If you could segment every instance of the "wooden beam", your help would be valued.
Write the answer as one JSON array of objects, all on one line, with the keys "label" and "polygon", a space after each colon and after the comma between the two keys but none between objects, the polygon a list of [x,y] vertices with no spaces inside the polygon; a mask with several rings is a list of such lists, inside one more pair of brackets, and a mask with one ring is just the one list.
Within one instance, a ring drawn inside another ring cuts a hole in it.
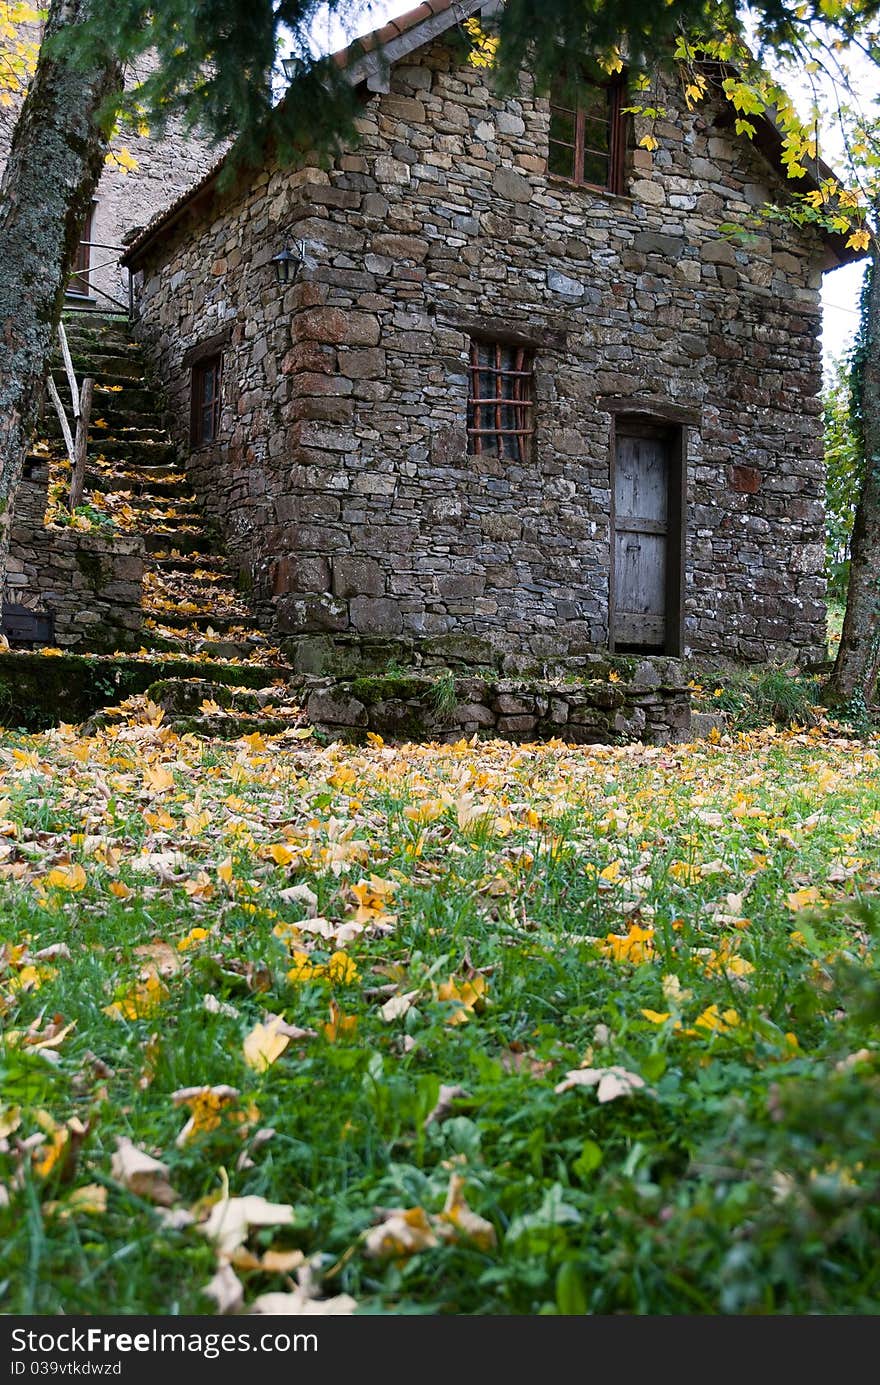
[{"label": "wooden beam", "polygon": [[69,458],[72,463],[74,454],[74,441],[62,402],[53,378],[50,373],[47,383],[48,392],[58,416]]},{"label": "wooden beam", "polygon": [[84,485],[88,436],[88,428],[92,404],[94,382],[93,378],[86,378],[83,382],[80,400],[80,413],[77,423],[76,436],[74,445],[73,464],[69,505],[72,513],[82,501]]},{"label": "wooden beam", "polygon": [[79,391],[73,366],[65,329],[63,322],[59,321],[58,328],[58,335],[64,364],[71,395],[74,417],[78,420],[80,412]]}]

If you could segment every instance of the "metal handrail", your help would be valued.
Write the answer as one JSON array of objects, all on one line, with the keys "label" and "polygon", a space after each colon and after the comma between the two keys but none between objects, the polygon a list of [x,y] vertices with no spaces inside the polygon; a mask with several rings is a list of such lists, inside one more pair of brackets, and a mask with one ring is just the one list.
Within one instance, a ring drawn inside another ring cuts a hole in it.
[{"label": "metal handrail", "polygon": [[[128,296],[127,304],[98,285],[90,284],[89,277],[92,273],[119,264],[119,257],[96,264],[88,264],[85,268],[73,271],[70,276],[70,282],[79,279],[84,283],[83,296],[95,294],[99,295],[118,307],[131,320],[133,316],[133,281],[130,269],[124,265],[127,274]],[[127,247],[88,240],[79,241],[79,246],[90,250],[94,248],[123,252]],[[76,298],[76,290],[71,291],[69,284],[66,292]],[[72,311],[86,311],[81,308],[68,308]]]}]

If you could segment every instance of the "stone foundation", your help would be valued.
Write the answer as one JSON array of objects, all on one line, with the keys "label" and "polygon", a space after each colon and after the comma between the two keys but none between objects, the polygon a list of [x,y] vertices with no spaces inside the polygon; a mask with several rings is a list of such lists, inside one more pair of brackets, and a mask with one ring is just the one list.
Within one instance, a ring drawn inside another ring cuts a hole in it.
[{"label": "stone foundation", "polygon": [[499,677],[491,674],[454,676],[450,670],[436,673],[421,671],[371,677],[292,680],[291,690],[300,696],[310,723],[342,739],[359,739],[370,731],[392,740],[454,740],[475,734],[523,742],[556,738],[569,743],[590,744],[640,740],[656,745],[689,740],[691,731],[690,695],[680,663],[670,659],[632,661],[614,660],[622,668],[593,669],[594,677],[573,675],[552,679]]},{"label": "stone foundation", "polygon": [[143,626],[141,604],[144,545],[140,536],[115,532],[83,532],[71,527],[45,525],[48,478],[46,466],[29,466],[17,491],[6,582],[5,599],[34,609],[52,611],[55,619],[55,643],[62,648],[86,648],[97,653],[136,647],[141,643]]}]

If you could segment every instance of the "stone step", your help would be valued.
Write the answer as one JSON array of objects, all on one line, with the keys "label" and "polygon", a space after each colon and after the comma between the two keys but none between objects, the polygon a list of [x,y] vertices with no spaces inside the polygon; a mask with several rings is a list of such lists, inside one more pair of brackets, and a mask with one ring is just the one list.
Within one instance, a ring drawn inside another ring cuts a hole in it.
[{"label": "stone step", "polygon": [[99,471],[86,467],[86,490],[100,494],[113,494],[120,491],[131,495],[138,500],[148,500],[155,504],[172,503],[174,507],[199,505],[185,478],[164,482],[138,475],[136,471]]},{"label": "stone step", "polygon": [[166,551],[173,547],[184,553],[199,553],[205,544],[205,532],[196,529],[188,530],[167,527],[146,529],[139,531],[144,541],[147,553],[157,553]]},{"label": "stone step", "polygon": [[162,467],[166,470],[171,469],[177,458],[176,447],[169,441],[130,441],[102,437],[101,430],[90,430],[90,444],[95,450],[108,459],[120,459],[140,469],[141,465]]},{"label": "stone step", "polygon": [[[89,428],[88,451],[92,453],[100,452],[107,456],[107,444],[126,446],[133,444],[144,444],[170,446],[170,440],[165,430],[148,422],[140,426],[124,427],[112,426],[102,413],[99,417],[110,426]],[[62,437],[60,423],[56,418],[53,426],[47,424],[43,430],[46,440],[60,445]]]},{"label": "stone step", "polygon": [[[145,384],[126,377],[105,375],[101,383],[108,386],[121,386],[121,389],[94,390],[92,418],[108,417],[103,411],[113,409],[117,417],[126,419],[135,415],[147,415],[157,422],[161,417],[161,410],[154,392]],[[60,396],[70,416],[69,399],[66,377],[62,380],[55,376]],[[44,422],[56,416],[52,404],[47,400],[44,406]]]},{"label": "stone step", "polygon": [[226,613],[221,609],[213,609],[209,611],[178,611],[166,607],[152,606],[148,595],[142,602],[142,610],[160,624],[172,630],[184,629],[194,627],[201,631],[212,629],[219,635],[223,635],[234,627],[247,633],[253,632],[259,633],[256,617],[251,613],[236,610]]},{"label": "stone step", "polygon": [[243,639],[228,635],[215,638],[190,633],[186,635],[176,634],[171,627],[160,626],[158,622],[153,628],[145,631],[145,637],[152,651],[192,656],[197,654],[206,658],[219,661],[233,660],[257,667],[277,668],[279,660],[278,651],[270,646],[265,637],[253,636]]},{"label": "stone step", "polygon": [[[116,351],[102,348],[91,351],[79,348],[78,344],[70,343],[72,364],[78,383],[88,376],[99,381],[109,374],[119,377],[144,380],[146,371],[146,364],[141,353],[120,349]],[[50,368],[57,385],[67,378],[63,358],[57,355],[50,359]]]},{"label": "stone step", "polygon": [[223,555],[194,551],[190,553],[159,552],[151,553],[149,559],[150,567],[161,570],[167,577],[179,572],[183,577],[200,568],[217,572],[218,576],[226,578],[234,586],[234,575],[227,565],[227,561]]}]

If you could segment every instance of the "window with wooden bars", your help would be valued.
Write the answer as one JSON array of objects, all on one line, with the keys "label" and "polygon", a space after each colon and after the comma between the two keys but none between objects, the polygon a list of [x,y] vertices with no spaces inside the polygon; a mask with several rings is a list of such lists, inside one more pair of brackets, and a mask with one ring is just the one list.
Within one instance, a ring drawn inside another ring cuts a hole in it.
[{"label": "window with wooden bars", "polygon": [[593,187],[620,194],[625,192],[626,116],[626,86],[622,74],[616,74],[612,79],[601,81],[581,77],[574,83],[560,81],[551,92],[548,173],[578,186]]},{"label": "window with wooden bars", "polygon": [[221,399],[221,358],[219,354],[201,360],[193,365],[191,376],[191,444],[194,449],[214,442],[219,434]]},{"label": "window with wooden bars", "polygon": [[523,461],[528,459],[534,427],[534,360],[532,351],[524,346],[477,340],[472,340],[470,351],[468,405],[467,419],[468,450],[471,455],[491,454],[497,457]]}]

